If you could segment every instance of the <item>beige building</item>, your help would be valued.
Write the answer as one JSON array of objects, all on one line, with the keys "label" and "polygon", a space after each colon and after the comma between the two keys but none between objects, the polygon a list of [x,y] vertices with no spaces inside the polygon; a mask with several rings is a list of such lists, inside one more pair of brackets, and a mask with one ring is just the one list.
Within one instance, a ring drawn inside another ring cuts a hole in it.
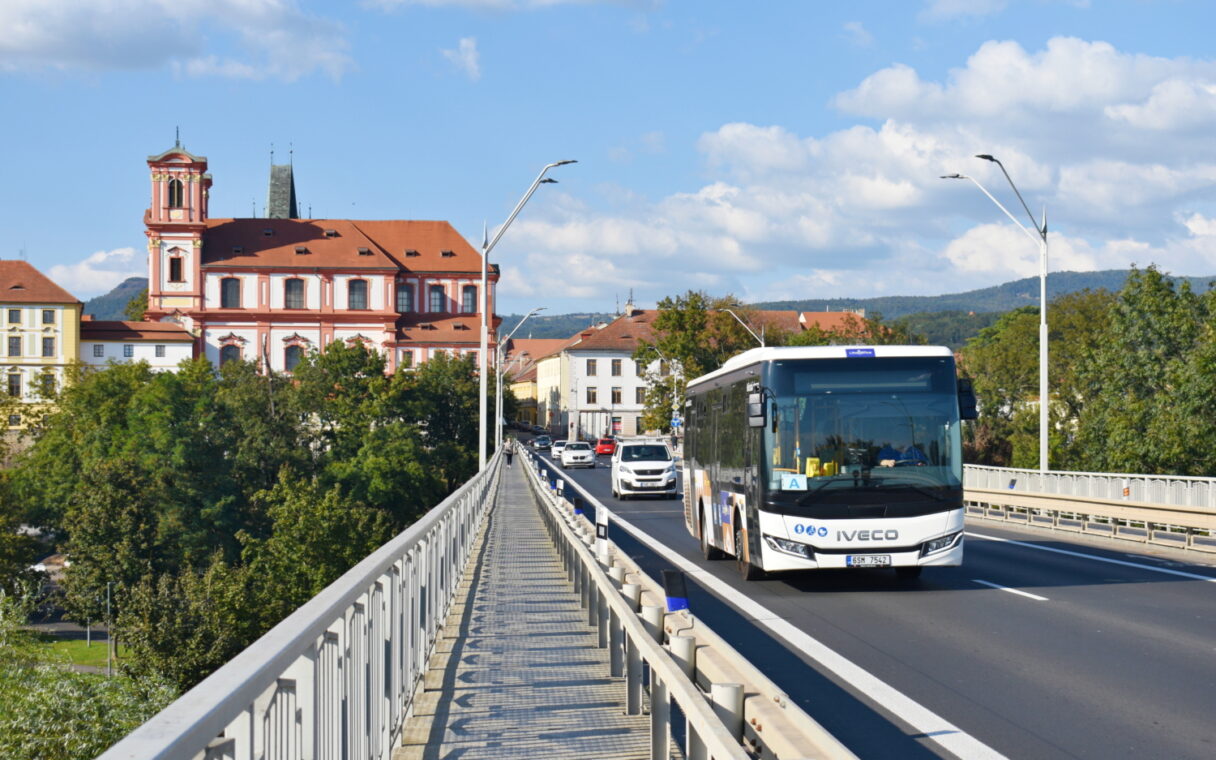
[{"label": "beige building", "polygon": [[[67,367],[78,358],[81,302],[25,261],[15,260],[0,260],[0,314],[5,335],[4,356],[0,359],[5,390],[9,396],[23,404],[36,405],[51,391],[61,386],[65,379]],[[24,425],[24,413],[12,410],[8,415],[7,426],[12,429]]]}]

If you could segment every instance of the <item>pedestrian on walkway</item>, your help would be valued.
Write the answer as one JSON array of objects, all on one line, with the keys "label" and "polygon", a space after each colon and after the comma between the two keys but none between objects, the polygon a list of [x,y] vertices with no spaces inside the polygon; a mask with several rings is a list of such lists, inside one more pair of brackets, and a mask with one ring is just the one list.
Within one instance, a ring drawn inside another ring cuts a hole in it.
[{"label": "pedestrian on walkway", "polygon": [[513,441],[507,443],[504,453],[506,461],[506,465],[509,470],[512,466],[513,450]]}]

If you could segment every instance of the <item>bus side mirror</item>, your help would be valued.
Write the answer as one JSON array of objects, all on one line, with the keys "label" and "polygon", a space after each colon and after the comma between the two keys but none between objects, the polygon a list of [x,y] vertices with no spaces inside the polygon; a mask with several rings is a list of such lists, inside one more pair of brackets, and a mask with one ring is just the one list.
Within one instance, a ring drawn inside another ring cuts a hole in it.
[{"label": "bus side mirror", "polygon": [[965,420],[974,420],[978,418],[977,399],[973,387],[972,380],[967,378],[959,378],[957,382],[960,415],[960,419]]},{"label": "bus side mirror", "polygon": [[764,427],[766,423],[766,412],[761,393],[757,392],[753,393],[749,393],[747,406],[748,412],[748,423],[749,427]]}]

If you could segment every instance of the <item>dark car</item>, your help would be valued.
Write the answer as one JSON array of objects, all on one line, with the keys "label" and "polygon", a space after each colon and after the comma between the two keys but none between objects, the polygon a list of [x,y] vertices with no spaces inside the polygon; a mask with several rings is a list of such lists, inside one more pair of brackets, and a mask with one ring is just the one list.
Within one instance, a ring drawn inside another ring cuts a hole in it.
[{"label": "dark car", "polygon": [[548,435],[541,435],[536,438],[533,443],[534,447],[538,450],[545,450],[550,449],[552,442]]},{"label": "dark car", "polygon": [[595,446],[595,455],[606,455],[610,456],[615,452],[616,446],[616,441],[612,438],[604,438],[598,440]]}]

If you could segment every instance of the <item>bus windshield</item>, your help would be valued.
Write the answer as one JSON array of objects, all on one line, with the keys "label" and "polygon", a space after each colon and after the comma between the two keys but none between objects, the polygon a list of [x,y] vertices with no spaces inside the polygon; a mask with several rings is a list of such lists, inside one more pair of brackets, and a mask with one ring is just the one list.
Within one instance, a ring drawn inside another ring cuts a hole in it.
[{"label": "bus windshield", "polygon": [[946,489],[961,489],[962,473],[961,439],[953,361],[950,357],[881,358],[790,360],[771,363],[764,383],[771,393],[769,424],[764,429],[764,468],[769,494],[782,501],[795,499],[802,505],[815,499],[814,494],[845,489],[895,489],[935,499]]}]

